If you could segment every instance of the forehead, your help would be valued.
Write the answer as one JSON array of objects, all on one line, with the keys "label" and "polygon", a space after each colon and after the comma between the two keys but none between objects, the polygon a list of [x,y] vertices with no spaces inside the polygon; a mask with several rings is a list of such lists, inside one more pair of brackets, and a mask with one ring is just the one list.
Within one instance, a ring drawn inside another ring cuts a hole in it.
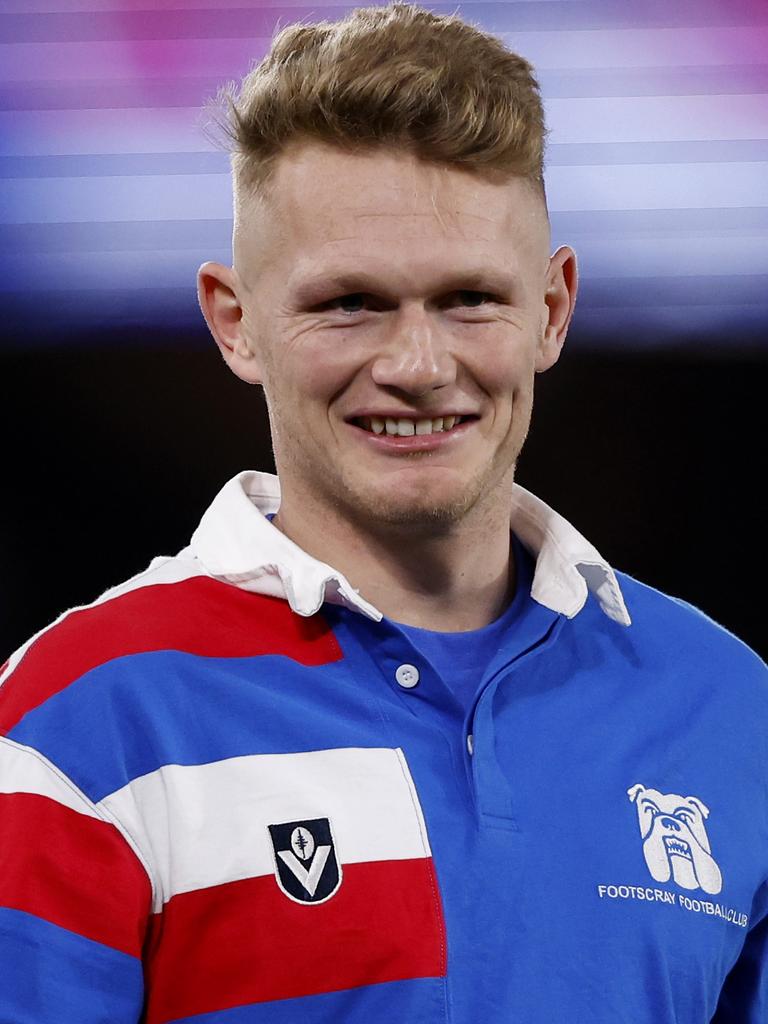
[{"label": "forehead", "polygon": [[649,802],[654,803],[660,806],[671,807],[681,807],[685,806],[694,810],[698,810],[697,804],[688,797],[673,793],[666,794],[653,789],[648,789],[641,798],[640,805],[644,805]]},{"label": "forehead", "polygon": [[269,248],[293,259],[334,257],[343,251],[358,250],[360,255],[411,254],[414,244],[439,252],[443,247],[488,253],[506,263],[518,257],[548,254],[549,226],[543,201],[528,182],[516,176],[493,182],[466,170],[423,162],[410,153],[384,148],[346,152],[320,143],[304,143],[288,149],[276,164],[270,201],[254,210],[254,227],[263,241],[275,243]]}]

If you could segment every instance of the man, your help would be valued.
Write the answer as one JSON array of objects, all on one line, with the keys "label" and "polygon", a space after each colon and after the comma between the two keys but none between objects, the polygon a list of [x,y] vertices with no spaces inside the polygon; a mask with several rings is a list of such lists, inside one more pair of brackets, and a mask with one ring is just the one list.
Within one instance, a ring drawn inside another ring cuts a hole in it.
[{"label": "man", "polygon": [[767,698],[765,667],[750,650],[699,612],[616,572],[563,518],[514,482],[515,465],[530,422],[534,376],[558,361],[578,287],[575,254],[566,245],[551,255],[541,172],[543,125],[536,85],[525,62],[463,21],[398,4],[354,11],[341,23],[285,28],[233,104],[235,219],[233,267],[206,262],[197,273],[201,310],[229,369],[266,390],[278,477],[247,470],[223,486],[186,548],[54,623],[10,658],[0,687],[2,1020],[18,1022],[419,1022],[758,1023],[768,1016]]}]

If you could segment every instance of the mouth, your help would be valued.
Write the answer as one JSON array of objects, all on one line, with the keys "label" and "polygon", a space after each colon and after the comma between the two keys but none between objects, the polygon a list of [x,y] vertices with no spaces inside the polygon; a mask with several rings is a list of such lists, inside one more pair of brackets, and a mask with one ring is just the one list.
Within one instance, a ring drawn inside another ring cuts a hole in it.
[{"label": "mouth", "polygon": [[691,850],[690,846],[687,842],[671,836],[664,836],[663,838],[667,853],[671,856],[674,855],[682,857],[689,860],[692,860]]},{"label": "mouth", "polygon": [[446,434],[455,431],[461,424],[477,419],[475,415],[449,415],[433,418],[395,417],[362,416],[353,418],[349,422],[355,426],[367,432],[378,436],[393,437],[422,437],[438,434]]}]

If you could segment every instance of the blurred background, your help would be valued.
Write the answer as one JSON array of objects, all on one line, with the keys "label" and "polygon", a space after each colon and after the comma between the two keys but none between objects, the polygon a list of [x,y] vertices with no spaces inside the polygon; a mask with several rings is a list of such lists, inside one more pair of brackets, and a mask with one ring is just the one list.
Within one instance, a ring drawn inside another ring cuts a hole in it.
[{"label": "blurred background", "polygon": [[[0,660],[54,618],[183,546],[219,487],[241,468],[274,469],[262,394],[229,374],[196,305],[195,271],[207,258],[231,265],[231,192],[228,157],[206,137],[203,104],[226,81],[237,81],[267,52],[273,33],[288,24],[340,18],[356,4],[207,0],[3,0],[0,4],[0,481]],[[547,180],[554,246],[568,241],[580,256],[581,292],[565,353],[556,368],[539,377],[532,429],[519,466],[518,479],[572,521],[616,567],[697,605],[766,656],[763,535],[768,339],[768,0],[466,0],[454,4],[423,3],[438,14],[454,13],[501,37],[537,67],[550,129]]]}]

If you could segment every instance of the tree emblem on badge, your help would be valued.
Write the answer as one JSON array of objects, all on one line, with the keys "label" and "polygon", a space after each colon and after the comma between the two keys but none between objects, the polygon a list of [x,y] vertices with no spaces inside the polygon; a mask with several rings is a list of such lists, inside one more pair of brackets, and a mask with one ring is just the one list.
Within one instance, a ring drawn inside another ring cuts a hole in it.
[{"label": "tree emblem on badge", "polygon": [[321,818],[268,825],[274,853],[277,883],[286,896],[299,903],[312,904],[325,902],[335,894],[341,884],[341,869],[337,859],[329,818]]}]

